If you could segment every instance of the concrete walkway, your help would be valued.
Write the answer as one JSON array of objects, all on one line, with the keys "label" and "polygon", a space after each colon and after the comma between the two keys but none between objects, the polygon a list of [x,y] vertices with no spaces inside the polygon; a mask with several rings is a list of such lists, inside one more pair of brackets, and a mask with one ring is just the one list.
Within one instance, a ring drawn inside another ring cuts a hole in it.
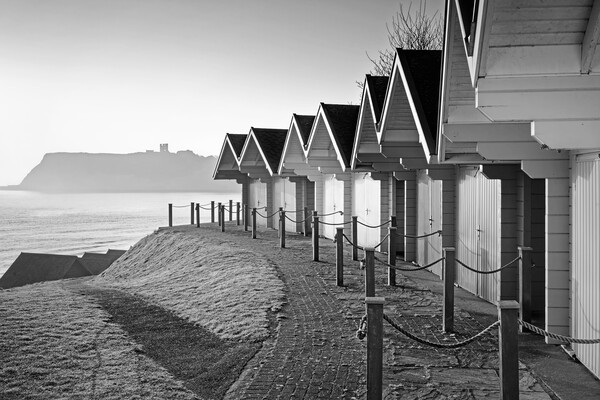
[{"label": "concrete walkway", "polygon": [[[276,231],[260,229],[255,241],[239,226],[228,221],[225,233],[220,233],[215,225],[199,229],[215,229],[217,234],[228,235],[236,245],[262,254],[276,265],[287,288],[288,305],[273,320],[276,333],[251,362],[240,379],[229,392],[228,398],[304,399],[325,398],[366,398],[365,375],[366,346],[354,336],[359,321],[364,312],[364,277],[356,262],[351,262],[350,247],[346,247],[344,287],[335,286],[335,247],[331,240],[321,239],[321,262],[312,262],[311,240],[298,235],[288,235],[286,249],[280,249]],[[386,323],[384,327],[384,398],[430,399],[445,398],[472,399],[499,397],[497,329],[474,343],[458,349],[438,349],[420,344],[404,336]],[[479,332],[497,319],[495,307],[458,289],[455,316],[455,334],[444,334],[441,330],[441,281],[430,272],[398,274],[396,287],[385,286],[385,267],[376,264],[377,296],[386,297],[385,311],[406,329],[430,341],[449,343],[462,340]],[[520,362],[520,393],[522,399],[549,399],[564,398],[556,391],[538,378],[535,372]],[[600,384],[583,368],[572,363],[576,374],[586,374],[589,385],[584,392],[595,398],[600,391]]]}]

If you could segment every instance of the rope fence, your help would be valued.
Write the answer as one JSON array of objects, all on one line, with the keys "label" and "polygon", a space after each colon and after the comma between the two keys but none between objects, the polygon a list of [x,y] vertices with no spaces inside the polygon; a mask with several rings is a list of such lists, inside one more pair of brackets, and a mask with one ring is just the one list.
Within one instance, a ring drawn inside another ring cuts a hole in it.
[{"label": "rope fence", "polygon": [[347,221],[339,223],[331,223],[325,222],[318,220],[319,224],[333,226],[337,226],[346,225],[352,223],[352,221]]},{"label": "rope fence", "polygon": [[455,259],[456,263],[457,263],[462,266],[471,271],[480,274],[491,274],[499,272],[506,268],[510,267],[511,265],[522,258],[521,256],[517,256],[516,258],[512,260],[508,263],[494,270],[484,271],[478,270],[471,267],[470,267],[458,259]]},{"label": "rope fence", "polygon": [[189,208],[190,206],[190,204],[185,204],[187,205],[172,205],[173,208]]},{"label": "rope fence", "polygon": [[496,321],[478,333],[466,339],[459,342],[453,343],[443,343],[433,342],[423,338],[419,337],[405,329],[390,317],[388,314],[384,313],[382,318],[398,331],[404,335],[420,343],[431,347],[440,348],[448,348],[450,349],[463,347],[479,339],[485,335],[493,329],[500,325],[500,320]]},{"label": "rope fence", "polygon": [[357,224],[365,227],[374,229],[379,228],[380,228],[391,223],[392,221],[391,219],[379,225],[369,225],[357,220]]},{"label": "rope fence", "polygon": [[426,234],[421,235],[417,235],[399,234],[397,232],[396,236],[406,238],[415,239],[419,239],[429,237],[437,234],[441,236],[442,235],[442,231],[440,230]]},{"label": "rope fence", "polygon": [[344,233],[343,236],[346,240],[351,246],[360,250],[364,250],[364,248],[363,247],[353,243]]},{"label": "rope fence", "polygon": [[325,217],[337,214],[343,215],[344,213],[341,211],[336,211],[331,213],[325,214],[323,214],[315,215],[320,218],[321,217]]},{"label": "rope fence", "polygon": [[430,263],[426,265],[422,266],[418,264],[414,263],[415,267],[413,268],[396,266],[382,260],[377,257],[374,257],[375,260],[389,268],[390,268],[401,271],[407,271],[409,272],[423,270],[431,267],[440,262],[444,261],[445,259],[446,258],[442,257],[437,260]]},{"label": "rope fence", "polygon": [[302,220],[300,220],[298,221],[291,218],[287,215],[287,211],[285,217],[285,218],[292,222],[292,223],[296,223],[298,224],[303,223],[311,219],[313,217],[308,217]]},{"label": "rope fence", "polygon": [[549,332],[529,323],[519,319],[518,323],[525,328],[539,335],[543,336],[563,342],[571,344],[600,344],[600,338],[594,339],[579,339],[561,335],[555,333]]},{"label": "rope fence", "polygon": [[269,215],[264,215],[258,212],[258,210],[257,208],[256,214],[261,217],[267,219],[271,218],[279,213],[279,211],[275,211],[275,212]]}]

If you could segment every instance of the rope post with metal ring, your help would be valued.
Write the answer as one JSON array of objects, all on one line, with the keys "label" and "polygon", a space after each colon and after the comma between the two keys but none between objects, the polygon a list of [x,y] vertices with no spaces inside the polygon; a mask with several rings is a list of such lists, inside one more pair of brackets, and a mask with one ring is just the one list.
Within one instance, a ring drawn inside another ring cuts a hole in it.
[{"label": "rope post with metal ring", "polygon": [[286,239],[285,234],[285,212],[281,206],[280,209],[280,219],[279,223],[280,233],[280,248],[285,248],[285,241]]},{"label": "rope post with metal ring", "polygon": [[222,222],[222,217],[221,213],[222,203],[218,201],[217,210],[218,226],[221,226]]},{"label": "rope post with metal ring", "polygon": [[252,239],[256,239],[256,232],[257,228],[256,223],[256,218],[257,210],[258,209],[254,208],[252,210]]},{"label": "rope post with metal ring", "polygon": [[244,215],[243,219],[244,231],[246,232],[248,231],[249,221],[249,208],[248,204],[244,204]]},{"label": "rope post with metal ring", "polygon": [[[396,265],[396,230],[397,230],[396,226],[388,226],[388,264],[394,266]],[[396,270],[392,268],[388,267],[388,286],[396,286]]]},{"label": "rope post with metal ring", "polygon": [[454,328],[454,287],[456,266],[455,263],[455,247],[445,247],[442,249],[443,253],[443,262],[442,266],[443,270],[443,279],[444,283],[443,290],[443,316],[442,327],[444,332],[453,332]]},{"label": "rope post with metal ring", "polygon": [[311,230],[310,223],[310,216],[309,212],[308,207],[304,207],[304,227],[303,232],[304,230],[304,236],[306,237],[310,234]]},{"label": "rope post with metal ring", "polygon": [[215,221],[215,202],[213,201],[211,201],[211,206],[210,204],[211,210],[211,223],[214,223]]},{"label": "rope post with metal ring", "polygon": [[[358,244],[358,221],[357,216],[352,216],[352,241],[354,244]],[[352,255],[352,260],[354,261],[358,261],[358,250],[357,246],[353,246]]]},{"label": "rope post with metal ring", "polygon": [[375,297],[375,276],[374,259],[375,261],[374,253],[375,249],[371,247],[364,249],[365,265],[365,297]]},{"label": "rope post with metal ring", "polygon": [[200,204],[198,203],[197,202],[195,207],[196,211],[196,226],[199,227],[200,227]]},{"label": "rope post with metal ring", "polygon": [[236,225],[239,226],[240,224],[240,202],[236,202]]},{"label": "rope post with metal ring", "polygon": [[382,297],[366,297],[365,300],[367,316],[367,368],[366,372],[367,388],[367,400],[378,400],[382,399],[383,371],[383,307],[386,299]]},{"label": "rope post with metal ring", "polygon": [[171,227],[173,226],[173,205],[174,204],[170,203],[168,205],[168,226]]},{"label": "rope post with metal ring", "polygon": [[221,232],[225,232],[225,206],[221,204],[220,211],[219,215],[220,213],[221,227]]},{"label": "rope post with metal ring", "polygon": [[190,205],[190,224],[193,225],[194,223],[194,202],[191,202]]},{"label": "rope post with metal ring", "polygon": [[313,256],[313,261],[319,261],[319,220],[318,213],[317,211],[313,211],[312,234]]},{"label": "rope post with metal ring", "polygon": [[336,230],[336,285],[342,288],[343,284],[343,240],[344,238],[343,227],[337,227]]},{"label": "rope post with metal ring", "polygon": [[518,320],[519,304],[514,300],[500,300],[498,308],[500,324],[499,337],[500,379],[501,383],[500,392],[500,397],[502,400],[519,399],[519,376],[518,353]]}]

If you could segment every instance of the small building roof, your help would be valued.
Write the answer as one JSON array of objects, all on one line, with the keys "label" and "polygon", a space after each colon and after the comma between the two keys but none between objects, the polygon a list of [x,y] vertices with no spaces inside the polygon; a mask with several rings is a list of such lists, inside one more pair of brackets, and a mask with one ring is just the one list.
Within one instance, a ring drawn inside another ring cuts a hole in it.
[{"label": "small building roof", "polygon": [[240,179],[245,176],[239,172],[239,160],[241,156],[242,150],[247,139],[248,135],[244,134],[236,134],[226,133],[224,141],[219,156],[217,160],[213,174],[213,179]]},{"label": "small building roof", "polygon": [[365,81],[365,88],[368,88],[368,94],[371,105],[375,123],[378,123],[381,117],[388,85],[389,80],[389,76],[374,76],[367,73]]},{"label": "small building roof", "polygon": [[302,145],[305,146],[307,145],[309,140],[311,129],[315,119],[315,115],[303,115],[293,114],[293,118],[295,119],[297,128],[300,135],[302,139]]},{"label": "small building roof", "polygon": [[240,172],[247,174],[251,177],[272,176],[277,173],[283,150],[287,134],[287,129],[257,128],[251,127],[248,137],[244,145],[240,158],[239,168]]},{"label": "small building roof", "polygon": [[241,155],[247,136],[246,134],[237,134],[227,133],[226,135],[230,145],[236,157],[239,158]]},{"label": "small building roof", "polygon": [[0,287],[5,289],[15,287],[22,286],[33,283],[47,281],[88,276],[92,273],[88,271],[77,256],[49,254],[27,253],[21,253],[0,279]]},{"label": "small building roof", "polygon": [[91,274],[96,275],[104,271],[126,251],[118,250],[110,250],[105,253],[99,253],[85,252],[80,259],[80,261],[83,265]]}]

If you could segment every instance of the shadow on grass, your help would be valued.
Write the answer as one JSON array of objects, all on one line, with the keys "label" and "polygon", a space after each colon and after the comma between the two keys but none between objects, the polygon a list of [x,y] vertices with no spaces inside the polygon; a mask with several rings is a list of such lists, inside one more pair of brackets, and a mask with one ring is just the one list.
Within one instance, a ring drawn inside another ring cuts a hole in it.
[{"label": "shadow on grass", "polygon": [[177,379],[183,382],[187,388],[202,398],[222,398],[233,382],[237,379],[246,363],[251,359],[260,347],[260,343],[247,343],[223,340],[202,327],[195,325],[160,307],[152,305],[137,297],[119,290],[88,287],[86,293],[96,298],[98,302],[112,317],[112,322],[121,325],[133,340],[144,348],[139,351],[144,353],[166,369]]}]

